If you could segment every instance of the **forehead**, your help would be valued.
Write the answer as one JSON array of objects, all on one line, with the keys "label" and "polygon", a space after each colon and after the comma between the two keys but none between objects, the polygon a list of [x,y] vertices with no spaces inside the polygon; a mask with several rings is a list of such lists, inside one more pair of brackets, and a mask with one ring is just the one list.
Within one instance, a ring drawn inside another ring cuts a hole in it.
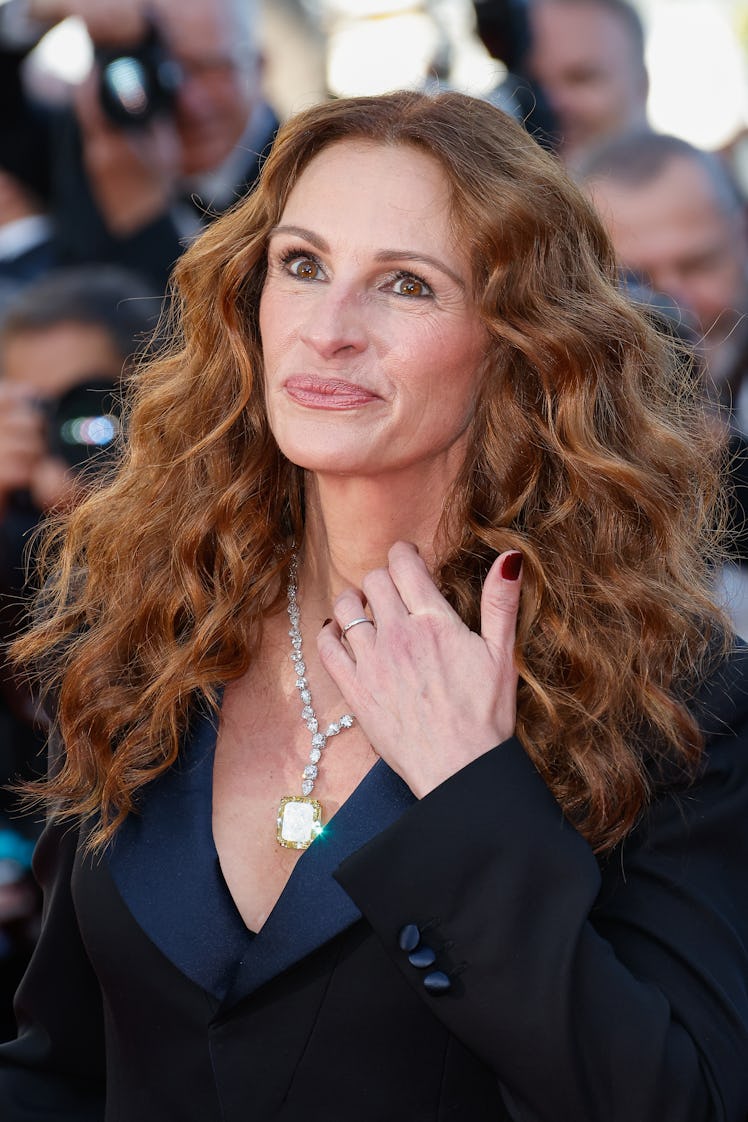
[{"label": "forehead", "polygon": [[211,0],[210,4],[202,0],[154,0],[152,7],[157,16],[171,49],[177,54],[192,57],[234,54],[240,30],[235,0]]},{"label": "forehead", "polygon": [[334,143],[317,154],[304,169],[289,196],[283,211],[283,221],[307,225],[314,222],[324,228],[318,231],[330,240],[339,235],[380,243],[388,236],[407,236],[421,243],[441,243],[443,248],[453,247],[455,239],[450,183],[440,163],[424,150],[404,144],[389,145],[366,141],[345,140]]},{"label": "forehead", "polygon": [[586,67],[618,71],[629,68],[633,71],[638,69],[635,65],[635,51],[632,33],[620,16],[593,3],[555,3],[542,1],[532,7],[534,32],[533,59],[534,65],[556,72]]}]

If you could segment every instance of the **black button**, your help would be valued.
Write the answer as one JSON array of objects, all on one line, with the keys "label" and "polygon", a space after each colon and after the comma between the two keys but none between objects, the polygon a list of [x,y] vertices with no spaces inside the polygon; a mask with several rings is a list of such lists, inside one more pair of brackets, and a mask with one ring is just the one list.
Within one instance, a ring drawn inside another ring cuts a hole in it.
[{"label": "black button", "polygon": [[414,951],[418,946],[420,942],[420,931],[417,925],[413,924],[406,924],[400,931],[398,938],[400,949],[407,953]]},{"label": "black button", "polygon": [[442,971],[437,970],[429,972],[423,979],[424,987],[432,994],[437,995],[448,991],[451,987],[451,981],[448,975]]},{"label": "black button", "polygon": [[436,959],[436,953],[432,948],[426,945],[422,945],[408,955],[409,962],[415,967],[422,969],[432,966]]}]

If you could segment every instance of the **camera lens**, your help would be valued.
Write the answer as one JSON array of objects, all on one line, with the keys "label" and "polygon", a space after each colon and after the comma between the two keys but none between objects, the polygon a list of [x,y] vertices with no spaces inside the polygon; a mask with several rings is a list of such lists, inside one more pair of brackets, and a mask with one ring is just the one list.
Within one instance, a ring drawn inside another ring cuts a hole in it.
[{"label": "camera lens", "polygon": [[141,61],[133,56],[122,56],[113,60],[103,69],[101,77],[102,92],[115,110],[116,114],[129,121],[142,120],[149,114],[151,98],[149,87],[149,76]]},{"label": "camera lens", "polygon": [[51,452],[60,457],[73,469],[80,467],[92,460],[104,456],[102,467],[108,461],[107,452],[113,451],[121,429],[120,412],[113,386],[103,378],[76,385],[55,401],[46,403],[45,412],[47,419],[47,440]]},{"label": "camera lens", "polygon": [[111,121],[120,126],[141,126],[156,114],[170,111],[183,78],[181,65],[170,54],[163,43],[155,26],[151,24],[142,41],[126,50],[115,50],[111,48],[97,48],[96,57],[100,71],[99,84],[99,95],[102,108]]}]

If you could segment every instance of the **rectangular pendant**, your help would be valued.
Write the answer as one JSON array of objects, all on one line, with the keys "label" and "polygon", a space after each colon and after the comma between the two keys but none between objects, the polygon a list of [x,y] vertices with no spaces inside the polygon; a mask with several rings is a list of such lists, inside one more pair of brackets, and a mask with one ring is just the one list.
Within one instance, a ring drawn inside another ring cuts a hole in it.
[{"label": "rectangular pendant", "polygon": [[307,849],[322,830],[322,805],[315,799],[304,796],[286,796],[281,799],[278,810],[276,839],[282,847],[296,849]]}]

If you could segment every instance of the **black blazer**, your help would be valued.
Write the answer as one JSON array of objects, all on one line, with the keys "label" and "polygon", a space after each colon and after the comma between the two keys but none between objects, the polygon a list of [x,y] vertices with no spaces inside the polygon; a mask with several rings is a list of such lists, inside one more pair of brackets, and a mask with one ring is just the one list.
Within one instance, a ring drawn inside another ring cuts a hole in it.
[{"label": "black blazer", "polygon": [[[193,732],[182,764],[147,789],[140,818],[130,818],[102,860],[83,857],[74,830],[50,826],[38,848],[37,869],[46,891],[46,917],[39,946],[18,996],[19,1040],[0,1048],[0,1116],[4,1122],[306,1122],[621,1122],[746,1122],[748,1108],[748,658],[741,652],[714,678],[702,701],[708,748],[701,777],[693,786],[673,784],[655,799],[636,831],[601,862],[562,814],[517,741],[509,740],[466,767],[419,802],[382,762],[376,765],[297,866],[278,904],[258,937],[246,931],[221,879],[209,825],[214,732],[204,720]],[[435,954],[432,966],[410,960],[408,935]],[[432,974],[448,988],[436,993],[425,981]]]}]

